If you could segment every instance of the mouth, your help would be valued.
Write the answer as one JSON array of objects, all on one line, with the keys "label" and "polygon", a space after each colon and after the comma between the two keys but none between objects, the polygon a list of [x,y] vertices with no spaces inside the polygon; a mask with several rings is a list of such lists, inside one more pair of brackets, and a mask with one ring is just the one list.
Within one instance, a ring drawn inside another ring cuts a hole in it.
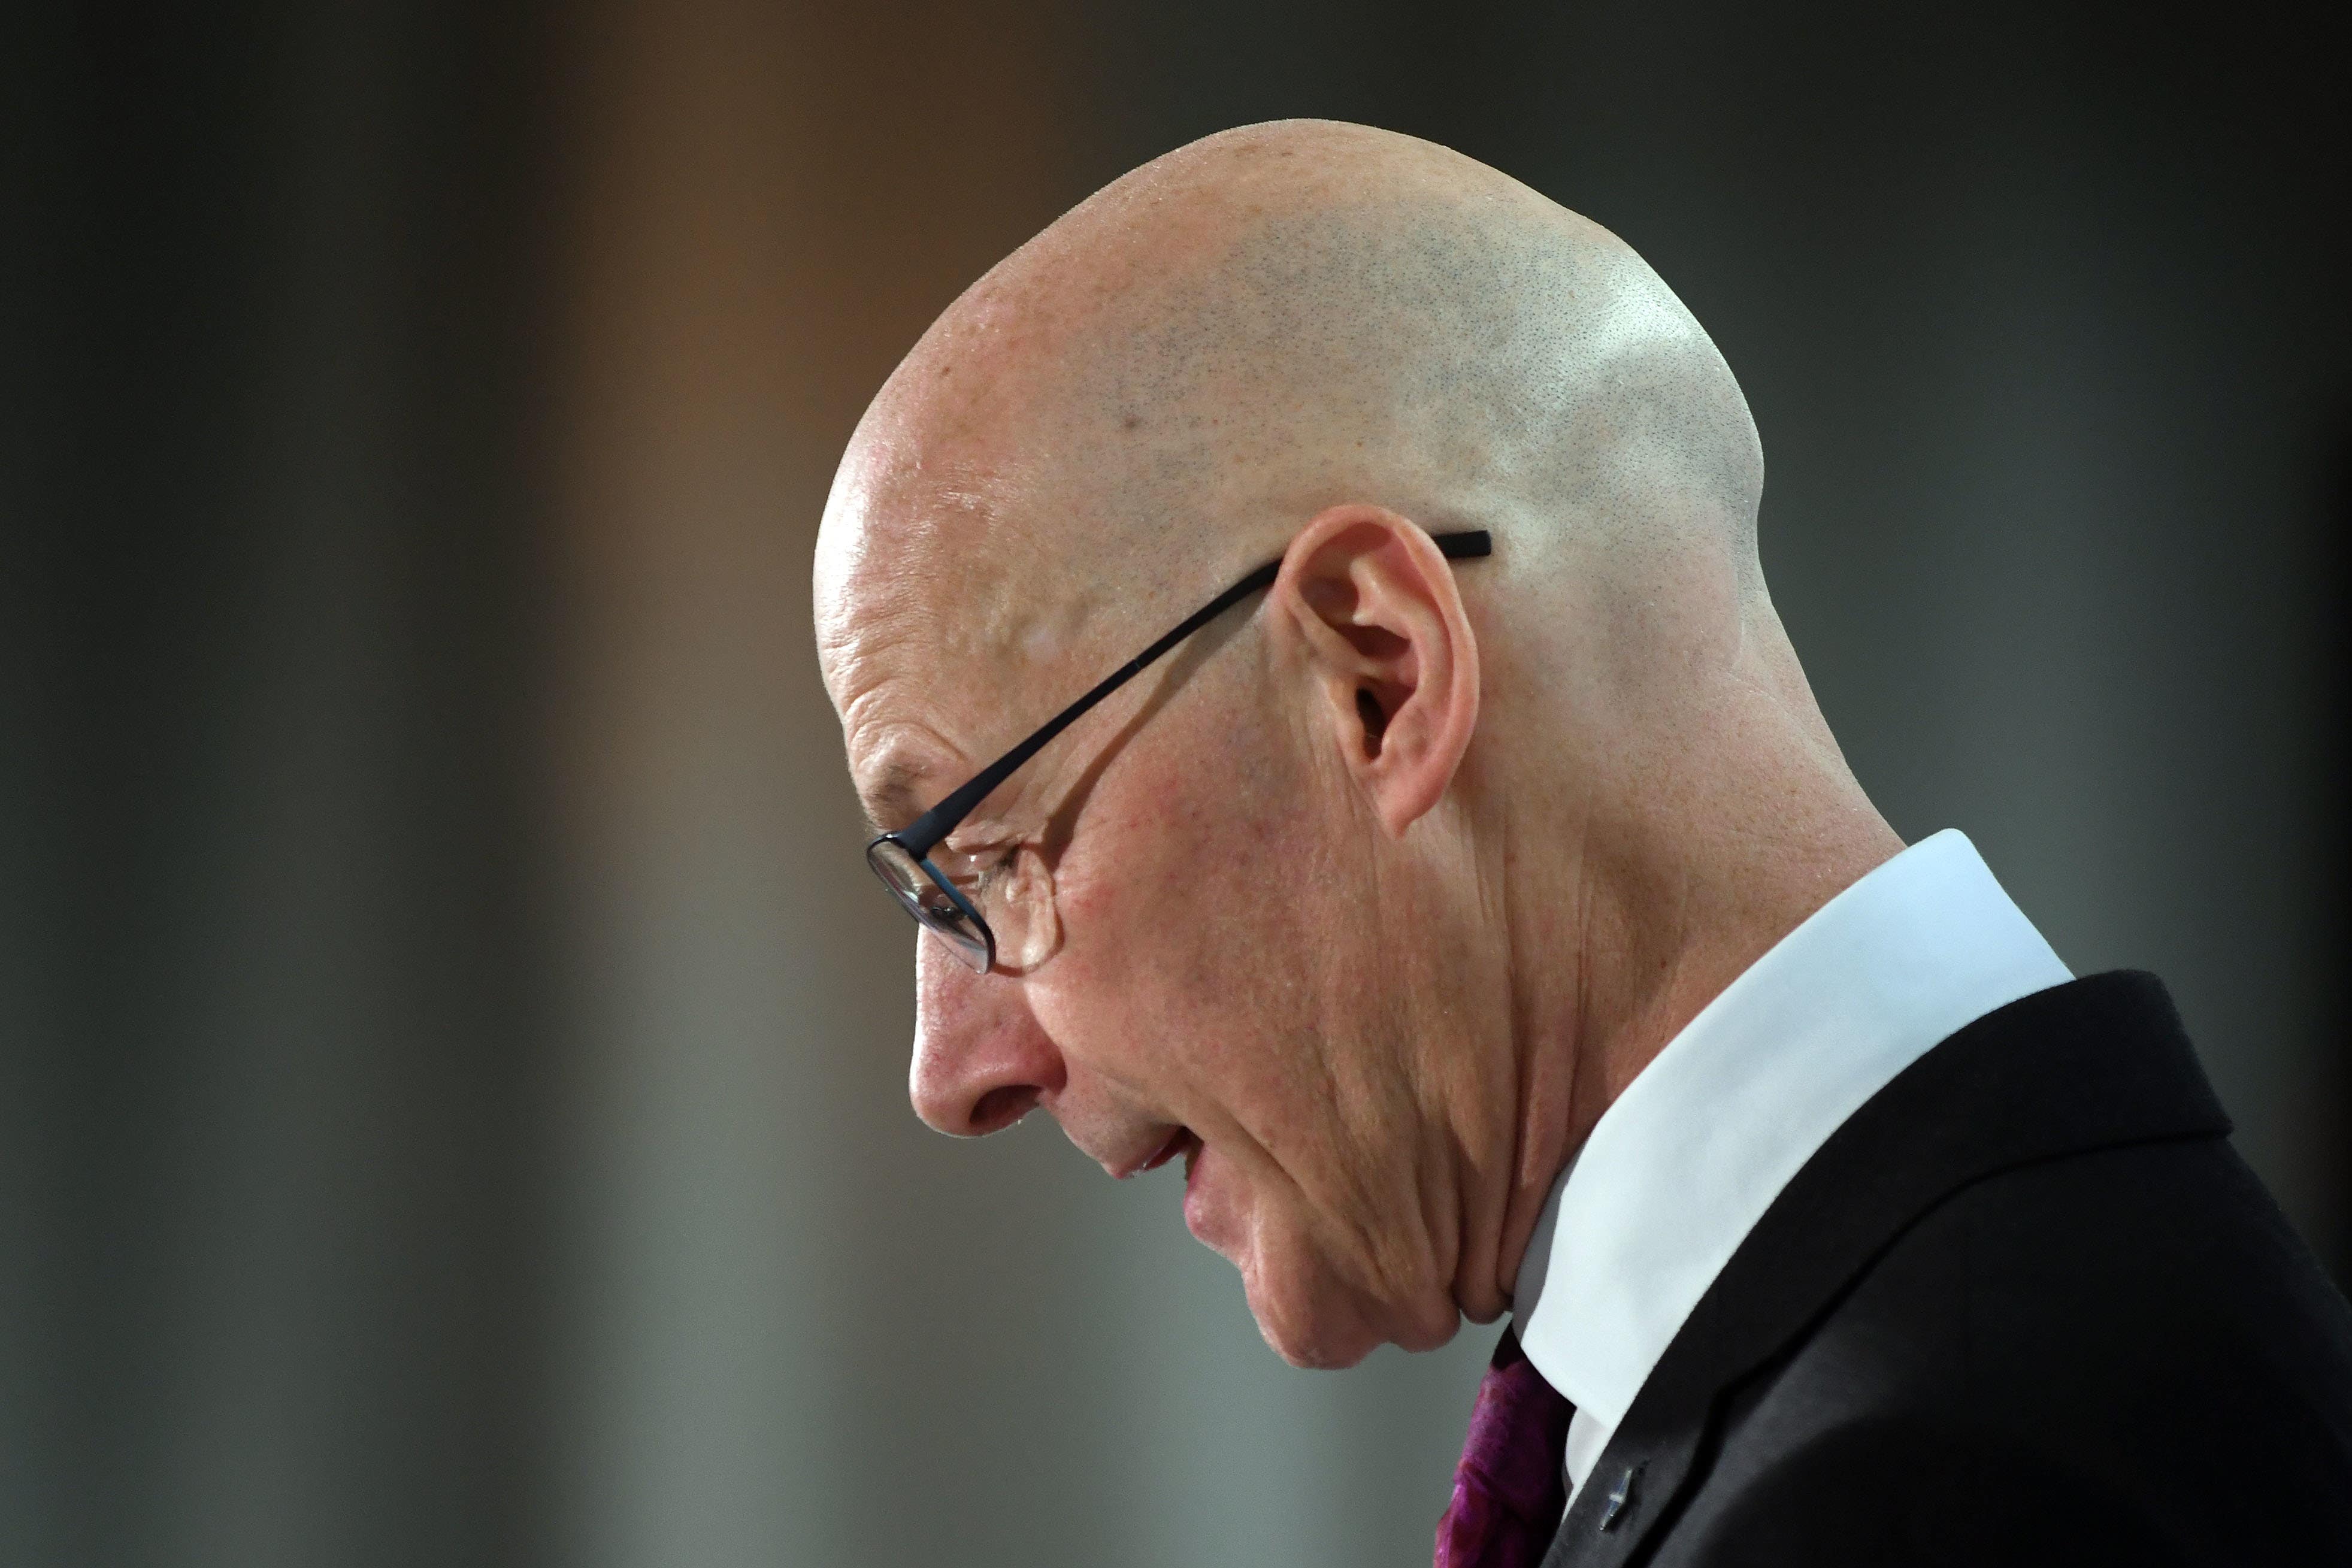
[{"label": "mouth", "polygon": [[1187,1161],[1188,1180],[1192,1163],[1201,1147],[1201,1141],[1187,1128],[1180,1126],[1173,1131],[1166,1142],[1139,1168],[1139,1172],[1148,1172],[1158,1168],[1181,1154]]}]

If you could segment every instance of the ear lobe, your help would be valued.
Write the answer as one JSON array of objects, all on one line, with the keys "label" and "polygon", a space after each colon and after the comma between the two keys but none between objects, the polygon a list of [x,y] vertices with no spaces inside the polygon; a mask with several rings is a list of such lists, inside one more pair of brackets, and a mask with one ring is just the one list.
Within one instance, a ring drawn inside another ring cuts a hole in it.
[{"label": "ear lobe", "polygon": [[1297,638],[1339,755],[1391,834],[1400,836],[1441,799],[1459,768],[1476,722],[1480,677],[1478,651],[1450,565],[1425,531],[1407,519],[1377,507],[1349,504],[1319,513],[1293,542],[1271,593],[1271,607]]}]

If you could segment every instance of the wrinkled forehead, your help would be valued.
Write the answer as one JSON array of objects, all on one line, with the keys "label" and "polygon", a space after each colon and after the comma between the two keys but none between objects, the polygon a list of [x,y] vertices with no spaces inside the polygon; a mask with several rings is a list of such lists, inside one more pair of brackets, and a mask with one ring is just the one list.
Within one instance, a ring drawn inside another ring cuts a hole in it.
[{"label": "wrinkled forehead", "polygon": [[1020,738],[1067,699],[1081,630],[1099,606],[1101,585],[1070,557],[1067,487],[1050,461],[1025,454],[1018,441],[976,439],[969,433],[919,428],[857,441],[845,458],[822,527],[814,582],[819,651],[827,689],[843,721],[852,768],[871,802],[882,782],[936,794]]},{"label": "wrinkled forehead", "polygon": [[887,383],[845,454],[820,534],[814,581],[818,643],[828,689],[844,721],[853,770],[866,772],[871,733],[895,724],[931,730],[982,760],[1012,744],[1165,627],[1167,593],[1191,584],[1183,554],[1199,551],[1200,519],[1224,514],[1219,485],[1248,487],[1228,410],[1190,395],[1202,354],[1186,347],[1198,313],[1164,299],[1172,283],[1147,279],[1102,251],[1057,245],[1009,258],[937,321]]},{"label": "wrinkled forehead", "polygon": [[919,653],[956,667],[1004,656],[1033,658],[1064,628],[1084,618],[1087,584],[1071,557],[1074,514],[1087,506],[1039,442],[901,438],[862,443],[846,456],[821,530],[814,584],[820,636],[829,658],[835,643],[866,643],[878,631],[896,642],[899,622],[920,625]]}]

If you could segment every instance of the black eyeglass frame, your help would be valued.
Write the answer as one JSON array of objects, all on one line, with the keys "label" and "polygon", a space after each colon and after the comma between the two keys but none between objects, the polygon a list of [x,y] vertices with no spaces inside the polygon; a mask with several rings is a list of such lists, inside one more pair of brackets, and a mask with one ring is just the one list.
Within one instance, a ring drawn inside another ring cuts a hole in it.
[{"label": "black eyeglass frame", "polygon": [[[942,937],[963,962],[983,974],[995,967],[995,934],[972,903],[929,858],[931,852],[1005,779],[1078,719],[1194,632],[1253,593],[1270,586],[1279,574],[1279,557],[1251,571],[1103,679],[1020,742],[961,784],[905,828],[881,834],[866,845],[868,865],[899,904],[923,927]],[[922,905],[906,873],[909,867],[919,869],[978,935],[978,942],[943,924]],[[1429,536],[1445,558],[1457,561],[1491,555],[1492,537],[1486,530],[1441,532]]]}]

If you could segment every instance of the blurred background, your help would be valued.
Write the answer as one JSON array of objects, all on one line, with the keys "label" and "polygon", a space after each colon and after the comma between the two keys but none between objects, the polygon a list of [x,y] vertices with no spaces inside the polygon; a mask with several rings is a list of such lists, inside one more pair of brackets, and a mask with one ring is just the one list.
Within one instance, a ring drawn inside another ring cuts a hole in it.
[{"label": "blurred background", "polygon": [[1763,543],[1777,602],[1860,775],[1907,837],[1962,826],[2077,971],[2145,965],[2169,978],[2252,1159],[2339,1279],[2352,1264],[2352,1082],[2345,1035],[2346,527],[2352,504],[2341,52],[2273,14],[2168,32],[2147,7],[1245,3],[848,5],[698,0],[521,6],[364,0],[331,7],[37,9],[1,50],[0,386],[0,1562],[37,1565],[1424,1563],[1491,1330],[1339,1375],[1291,1372],[1260,1346],[1234,1274],[1184,1235],[1173,1174],[1115,1186],[1042,1122],[976,1146],[924,1132],[905,1104],[911,931],[869,880],[810,637],[806,567],[829,472],[866,400],[929,321],[988,265],[1103,181],[1201,132],[1287,114],[1362,119],[1454,144],[1619,231],[1709,326],[1748,391],[1769,457]]}]

